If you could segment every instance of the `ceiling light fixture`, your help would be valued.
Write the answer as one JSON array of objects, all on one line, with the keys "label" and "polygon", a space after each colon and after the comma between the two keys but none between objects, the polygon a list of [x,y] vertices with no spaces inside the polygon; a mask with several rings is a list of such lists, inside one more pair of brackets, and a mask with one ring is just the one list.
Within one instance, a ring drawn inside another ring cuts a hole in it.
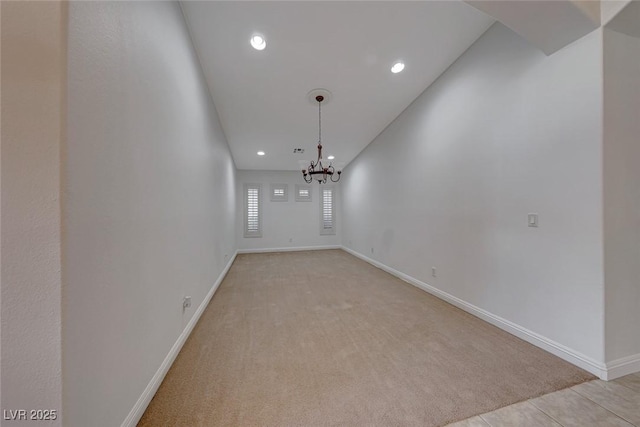
[{"label": "ceiling light fixture", "polygon": [[401,72],[405,68],[405,64],[403,62],[399,61],[400,62],[396,62],[391,68],[391,72],[393,73],[397,73]]},{"label": "ceiling light fixture", "polygon": [[[326,95],[330,95],[330,92],[322,89],[318,89],[311,92],[310,95],[315,96],[315,100],[318,105],[319,129],[319,139],[317,147],[318,151],[318,157],[316,161],[300,161],[303,177],[306,183],[310,183],[315,179],[321,184],[325,183],[329,180],[332,182],[338,182],[341,176],[342,170],[336,170],[330,162],[328,165],[323,165],[322,160],[321,124],[321,107],[322,103],[325,99]],[[337,176],[337,180],[333,178]]]},{"label": "ceiling light fixture", "polygon": [[258,151],[257,154],[259,156],[264,156],[265,154],[265,152],[263,151]]},{"label": "ceiling light fixture", "polygon": [[332,160],[336,158],[334,157],[336,156],[330,155],[326,158],[329,160]]},{"label": "ceiling light fixture", "polygon": [[250,39],[250,43],[253,48],[257,50],[264,50],[266,47],[266,41],[264,37],[263,36],[258,34],[254,34]]}]

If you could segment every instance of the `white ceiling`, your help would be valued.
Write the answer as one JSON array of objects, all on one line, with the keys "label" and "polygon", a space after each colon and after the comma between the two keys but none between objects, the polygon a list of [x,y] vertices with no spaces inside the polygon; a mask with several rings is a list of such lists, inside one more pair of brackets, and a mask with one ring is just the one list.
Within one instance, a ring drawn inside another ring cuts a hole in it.
[{"label": "white ceiling", "polygon": [[[250,2],[182,2],[182,6],[214,100],[236,164],[239,169],[298,170],[298,160],[315,158],[318,132],[317,108],[308,101],[306,95],[312,89],[325,88],[333,93],[333,98],[322,110],[322,136],[325,157],[332,153],[338,161],[348,163],[386,127],[493,23],[493,19],[461,1],[389,2]],[[249,38],[256,31],[267,38],[267,49],[257,52],[249,44]],[[392,74],[389,67],[400,58],[407,66],[402,73]],[[305,155],[293,154],[293,148],[305,148]],[[268,153],[260,158],[256,154],[260,149]]]}]

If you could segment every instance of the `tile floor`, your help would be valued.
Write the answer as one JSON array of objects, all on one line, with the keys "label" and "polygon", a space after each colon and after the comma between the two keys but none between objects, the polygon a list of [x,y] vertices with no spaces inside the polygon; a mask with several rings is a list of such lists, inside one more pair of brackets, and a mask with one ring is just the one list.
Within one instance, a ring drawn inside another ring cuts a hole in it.
[{"label": "tile floor", "polygon": [[594,380],[566,389],[505,407],[500,409],[449,425],[449,427],[543,427],[547,426],[584,427],[610,426],[615,427],[640,427],[640,373],[636,373],[611,381]]}]

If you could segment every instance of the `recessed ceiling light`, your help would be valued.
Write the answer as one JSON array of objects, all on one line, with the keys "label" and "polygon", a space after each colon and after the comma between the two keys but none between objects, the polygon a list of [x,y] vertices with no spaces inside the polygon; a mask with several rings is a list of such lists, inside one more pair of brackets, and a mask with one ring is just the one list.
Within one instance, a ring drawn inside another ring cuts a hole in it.
[{"label": "recessed ceiling light", "polygon": [[393,73],[397,73],[401,72],[405,68],[405,64],[403,62],[399,61],[400,62],[396,62],[391,68],[391,72]]},{"label": "recessed ceiling light", "polygon": [[336,156],[330,155],[326,158],[328,158],[328,160],[332,160],[336,158],[334,157]]},{"label": "recessed ceiling light", "polygon": [[263,151],[259,151],[258,150],[257,155],[262,156],[266,155],[265,154],[265,152]]},{"label": "recessed ceiling light", "polygon": [[266,41],[265,39],[262,35],[256,34],[251,37],[250,42],[251,45],[254,49],[259,50],[264,50],[266,47]]}]

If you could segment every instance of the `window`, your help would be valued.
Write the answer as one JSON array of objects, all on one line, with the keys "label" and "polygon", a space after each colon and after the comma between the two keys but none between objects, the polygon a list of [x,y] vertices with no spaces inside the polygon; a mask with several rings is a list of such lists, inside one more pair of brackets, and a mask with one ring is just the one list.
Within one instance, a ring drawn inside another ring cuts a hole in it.
[{"label": "window", "polygon": [[296,185],[296,188],[295,199],[297,202],[310,201],[312,200],[311,195],[311,186],[301,185]]},{"label": "window", "polygon": [[244,187],[245,213],[245,224],[244,237],[262,237],[261,226],[260,198],[261,188],[260,184],[245,184]]},{"label": "window", "polygon": [[284,202],[288,201],[288,184],[271,184],[271,198],[270,196],[271,201],[284,201]]},{"label": "window", "polygon": [[331,187],[321,187],[320,213],[321,219],[320,235],[335,235],[335,214],[334,193],[334,189]]}]

